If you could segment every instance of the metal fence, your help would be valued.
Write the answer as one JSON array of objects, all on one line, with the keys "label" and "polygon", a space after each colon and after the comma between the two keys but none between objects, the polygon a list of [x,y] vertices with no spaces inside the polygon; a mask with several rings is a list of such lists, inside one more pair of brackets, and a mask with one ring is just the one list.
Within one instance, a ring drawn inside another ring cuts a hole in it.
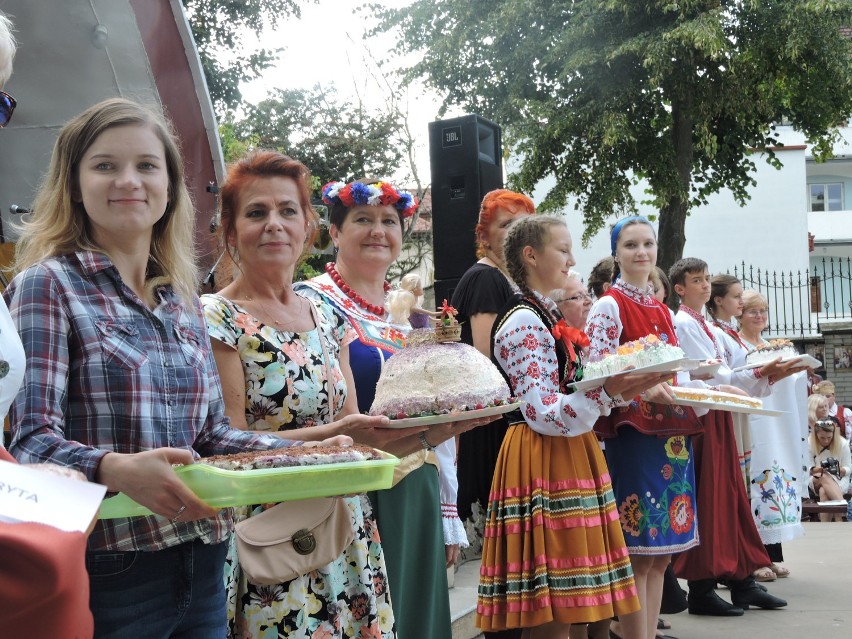
[{"label": "metal fence", "polygon": [[773,337],[780,336],[791,338],[818,337],[821,333],[820,323],[827,319],[852,319],[852,258],[828,257],[804,271],[768,271],[743,263],[733,269],[733,275],[741,280],[745,289],[757,289],[768,299],[770,314],[766,334]]}]

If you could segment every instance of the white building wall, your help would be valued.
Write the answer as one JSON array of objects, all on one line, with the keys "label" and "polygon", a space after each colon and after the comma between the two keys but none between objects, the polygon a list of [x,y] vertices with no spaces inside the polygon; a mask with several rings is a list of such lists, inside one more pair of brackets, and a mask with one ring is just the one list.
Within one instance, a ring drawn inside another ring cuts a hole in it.
[{"label": "white building wall", "polygon": [[[729,191],[725,190],[710,197],[707,205],[694,208],[687,220],[684,256],[700,257],[710,263],[711,273],[724,272],[744,263],[763,269],[788,271],[808,268],[808,224],[806,192],[805,149],[780,150],[777,154],[784,167],[779,171],[766,164],[759,156],[755,157],[757,185],[748,190],[752,198],[742,207],[738,205]],[[579,242],[584,232],[581,211],[574,211],[572,203],[563,211],[574,239],[574,253],[578,269],[585,277],[597,261],[610,253],[608,228],[595,235],[586,248]],[[541,183],[532,195],[535,202],[540,202],[554,182],[550,178]],[[651,206],[639,204],[639,212],[644,215],[658,213]],[[641,185],[633,192],[638,203],[644,198]],[[613,216],[612,222],[622,216]]]}]

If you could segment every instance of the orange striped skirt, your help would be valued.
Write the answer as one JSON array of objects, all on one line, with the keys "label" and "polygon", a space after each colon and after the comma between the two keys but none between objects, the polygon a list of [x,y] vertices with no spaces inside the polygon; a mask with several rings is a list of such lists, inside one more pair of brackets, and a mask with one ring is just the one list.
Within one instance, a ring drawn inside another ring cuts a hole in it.
[{"label": "orange striped skirt", "polygon": [[535,626],[554,621],[566,624],[589,622],[637,611],[639,607],[629,556],[625,545],[604,456],[593,432],[572,438],[541,436],[522,422],[511,426],[507,432],[500,451],[490,494],[480,574],[477,610],[477,625],[486,631]]}]

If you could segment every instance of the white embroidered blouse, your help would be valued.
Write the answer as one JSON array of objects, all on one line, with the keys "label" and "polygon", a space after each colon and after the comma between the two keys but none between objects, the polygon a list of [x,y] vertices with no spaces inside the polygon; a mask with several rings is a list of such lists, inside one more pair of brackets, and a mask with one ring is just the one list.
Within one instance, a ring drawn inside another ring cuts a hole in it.
[{"label": "white embroidered blouse", "polygon": [[523,412],[527,424],[535,431],[543,435],[554,436],[577,436],[591,431],[598,417],[609,415],[611,408],[619,403],[620,399],[611,398],[601,386],[582,392],[575,392],[567,395],[560,392],[560,373],[557,360],[555,340],[550,331],[532,310],[519,306],[508,314],[495,335],[494,357],[510,378],[513,395],[526,402]]}]

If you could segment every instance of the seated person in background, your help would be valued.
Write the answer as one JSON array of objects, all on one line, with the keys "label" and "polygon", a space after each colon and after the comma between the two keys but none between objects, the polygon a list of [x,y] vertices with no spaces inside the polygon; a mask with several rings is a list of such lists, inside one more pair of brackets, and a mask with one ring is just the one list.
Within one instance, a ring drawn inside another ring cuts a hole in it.
[{"label": "seated person in background", "polygon": [[816,422],[829,417],[828,411],[829,407],[828,399],[823,395],[815,393],[808,398],[808,432],[812,434]]},{"label": "seated person in background", "polygon": [[836,417],[842,433],[847,441],[852,439],[852,410],[851,410],[836,403],[835,396],[836,389],[834,383],[828,380],[824,380],[813,387],[813,392],[827,397],[829,407],[828,411],[828,415],[832,417]]},{"label": "seated person in background", "polygon": [[[847,440],[841,436],[838,431],[836,418],[829,417],[817,421],[809,439],[810,456],[812,461],[809,473],[811,477],[810,486],[815,497],[820,501],[840,500],[849,489],[852,458]],[[820,521],[829,521],[833,515],[826,513],[820,513]]]}]

